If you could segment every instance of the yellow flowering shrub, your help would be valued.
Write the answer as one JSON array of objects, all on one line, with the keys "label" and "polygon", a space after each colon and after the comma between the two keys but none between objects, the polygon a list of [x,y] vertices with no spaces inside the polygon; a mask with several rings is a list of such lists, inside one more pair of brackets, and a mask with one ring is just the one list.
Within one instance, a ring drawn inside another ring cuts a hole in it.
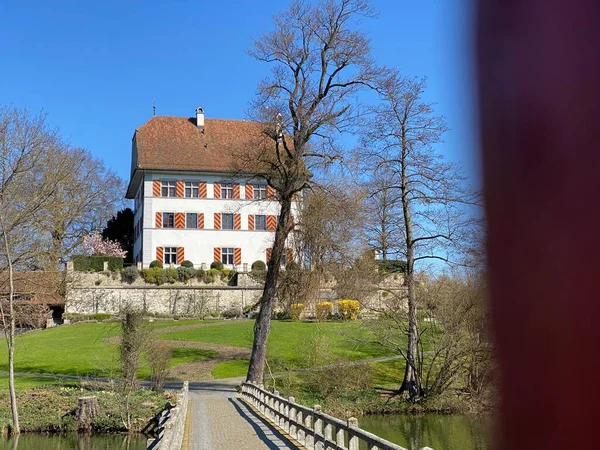
[{"label": "yellow flowering shrub", "polygon": [[333,303],[328,301],[324,301],[316,304],[316,316],[317,320],[321,321],[326,320],[333,311]]},{"label": "yellow flowering shrub", "polygon": [[346,299],[342,299],[338,301],[338,310],[340,315],[343,320],[356,320],[360,309],[359,302],[355,300]]},{"label": "yellow flowering shrub", "polygon": [[290,310],[292,320],[299,320],[301,314],[304,309],[304,304],[302,303],[295,303],[291,305],[291,312]]}]

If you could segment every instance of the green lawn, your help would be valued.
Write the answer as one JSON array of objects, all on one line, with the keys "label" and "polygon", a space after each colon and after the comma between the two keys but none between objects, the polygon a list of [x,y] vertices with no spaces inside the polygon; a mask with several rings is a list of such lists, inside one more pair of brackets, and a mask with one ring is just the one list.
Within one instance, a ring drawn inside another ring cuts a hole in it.
[{"label": "green lawn", "polygon": [[236,377],[245,376],[248,370],[249,360],[245,359],[238,360],[234,360],[225,362],[218,364],[213,368],[212,373],[213,378],[218,379],[229,378]]}]

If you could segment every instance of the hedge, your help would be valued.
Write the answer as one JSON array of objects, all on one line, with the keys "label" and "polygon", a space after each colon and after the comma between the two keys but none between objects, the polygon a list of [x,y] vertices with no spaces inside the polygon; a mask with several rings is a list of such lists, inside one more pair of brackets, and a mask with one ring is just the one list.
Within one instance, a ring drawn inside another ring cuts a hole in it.
[{"label": "hedge", "polygon": [[87,272],[88,271],[92,271],[99,272],[103,271],[103,263],[108,261],[108,269],[111,271],[120,271],[123,267],[123,258],[119,257],[103,256],[74,255],[72,259],[74,270]]}]

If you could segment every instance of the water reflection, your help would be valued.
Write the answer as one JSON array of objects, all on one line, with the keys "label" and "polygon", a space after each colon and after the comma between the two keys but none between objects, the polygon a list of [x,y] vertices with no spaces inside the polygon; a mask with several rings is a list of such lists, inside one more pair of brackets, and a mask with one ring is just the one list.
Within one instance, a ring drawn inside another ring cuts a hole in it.
[{"label": "water reflection", "polygon": [[431,447],[435,450],[491,450],[490,442],[492,423],[490,417],[474,417],[458,415],[436,415],[432,414],[415,416],[410,415],[394,416],[368,416],[358,419],[360,427],[381,437],[411,450],[419,449],[426,446]]},{"label": "water reflection", "polygon": [[13,437],[2,437],[0,440],[0,450],[146,450],[146,438],[142,436],[114,435],[98,435],[94,436],[73,434],[65,435],[57,435],[31,434],[25,433],[21,435]]}]

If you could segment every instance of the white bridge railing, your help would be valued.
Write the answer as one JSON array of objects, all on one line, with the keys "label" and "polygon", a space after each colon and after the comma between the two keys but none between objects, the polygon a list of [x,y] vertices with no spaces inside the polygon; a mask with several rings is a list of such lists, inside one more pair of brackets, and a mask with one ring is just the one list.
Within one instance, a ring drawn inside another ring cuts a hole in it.
[{"label": "white bridge railing", "polygon": [[[296,403],[294,397],[284,398],[280,396],[278,390],[272,393],[255,384],[244,382],[242,386],[242,397],[248,401],[277,427],[289,435],[305,447],[312,450],[359,450],[362,441],[366,445],[368,450],[407,450],[402,447],[359,428],[357,418],[350,418],[345,421],[323,413],[320,406],[315,405],[312,409]],[[433,450],[425,446],[422,450]]]}]

